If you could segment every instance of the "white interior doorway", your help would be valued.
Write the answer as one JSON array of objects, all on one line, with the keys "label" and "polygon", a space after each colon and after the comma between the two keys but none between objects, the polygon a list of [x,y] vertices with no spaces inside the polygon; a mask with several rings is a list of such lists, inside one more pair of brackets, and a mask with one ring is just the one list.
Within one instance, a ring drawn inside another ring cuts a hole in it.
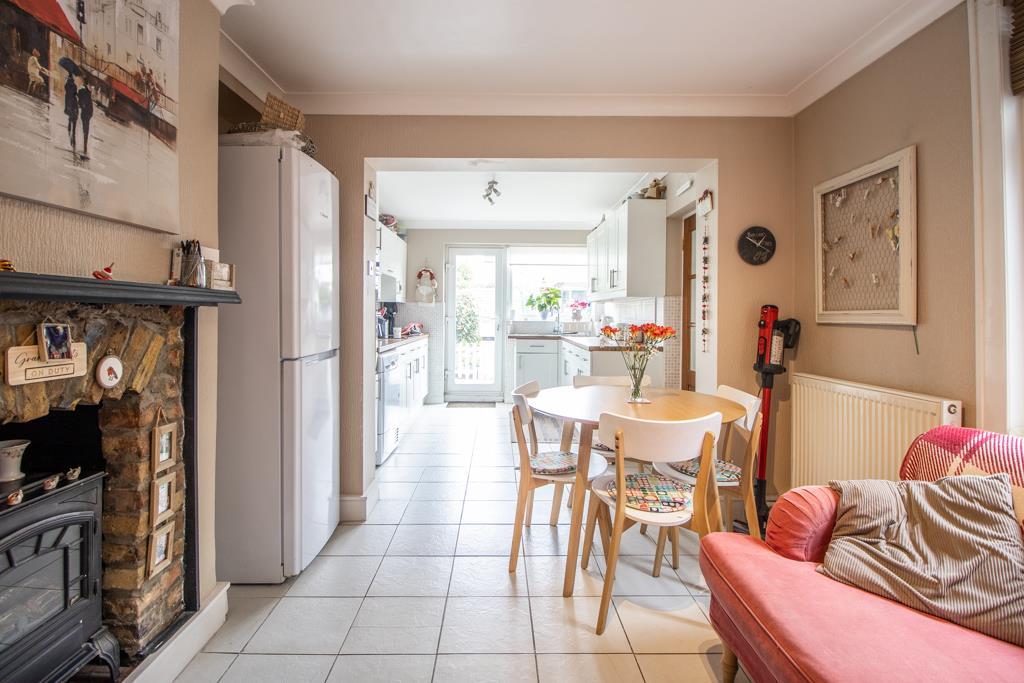
[{"label": "white interior doorway", "polygon": [[506,250],[502,247],[449,247],[446,260],[445,331],[445,400],[454,402],[469,401],[500,401],[503,394],[502,370],[504,366],[505,337],[504,314],[506,306]]}]

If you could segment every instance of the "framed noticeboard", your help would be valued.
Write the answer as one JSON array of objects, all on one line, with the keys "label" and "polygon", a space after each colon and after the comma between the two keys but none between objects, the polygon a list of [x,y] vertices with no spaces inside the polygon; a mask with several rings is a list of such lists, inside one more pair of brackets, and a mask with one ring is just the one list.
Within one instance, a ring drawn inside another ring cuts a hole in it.
[{"label": "framed noticeboard", "polygon": [[894,325],[915,325],[917,312],[916,233],[916,146],[911,146],[862,167],[818,185],[813,190],[815,229],[816,320],[820,323]]}]

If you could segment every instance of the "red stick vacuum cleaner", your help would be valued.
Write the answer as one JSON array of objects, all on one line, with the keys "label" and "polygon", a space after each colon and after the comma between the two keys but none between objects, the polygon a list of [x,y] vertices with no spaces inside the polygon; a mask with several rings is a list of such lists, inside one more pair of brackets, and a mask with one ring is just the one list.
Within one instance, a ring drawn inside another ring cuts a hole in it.
[{"label": "red stick vacuum cleaner", "polygon": [[778,307],[770,304],[762,305],[758,327],[757,353],[753,369],[757,373],[762,391],[762,401],[761,405],[762,423],[758,452],[757,475],[755,482],[755,497],[758,515],[763,530],[767,519],[766,488],[766,474],[769,449],[769,432],[772,403],[772,393],[775,376],[785,372],[784,362],[784,350],[795,348],[800,335],[800,322],[795,319],[778,320]]}]

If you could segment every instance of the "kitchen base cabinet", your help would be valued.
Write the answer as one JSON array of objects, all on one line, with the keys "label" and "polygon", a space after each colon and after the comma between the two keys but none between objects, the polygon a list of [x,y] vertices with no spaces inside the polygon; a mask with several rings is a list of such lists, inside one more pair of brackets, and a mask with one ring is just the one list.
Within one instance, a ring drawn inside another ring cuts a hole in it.
[{"label": "kitchen base cabinet", "polygon": [[[627,376],[625,362],[619,350],[601,346],[598,337],[576,337],[551,335],[538,338],[514,338],[509,340],[505,376],[505,401],[510,403],[513,389],[532,380],[539,381],[541,388],[557,386],[572,386],[574,376],[580,375],[597,376]],[[651,380],[651,386],[656,388],[665,387],[665,353],[659,352],[651,356],[645,373]]]},{"label": "kitchen base cabinet", "polygon": [[514,388],[535,380],[539,383],[541,388],[551,388],[559,385],[558,367],[559,359],[559,340],[518,340],[515,345],[515,363]]},{"label": "kitchen base cabinet", "polygon": [[[559,386],[571,386],[575,375],[602,376],[626,376],[625,362],[620,352],[612,349],[590,350],[582,348],[568,341],[561,341],[559,372]],[[645,375],[651,377],[652,387],[664,387],[664,353],[656,353],[650,358]]]},{"label": "kitchen base cabinet", "polygon": [[378,353],[377,438],[377,465],[382,464],[390,455],[421,409],[428,391],[428,356],[426,339],[418,339]]}]

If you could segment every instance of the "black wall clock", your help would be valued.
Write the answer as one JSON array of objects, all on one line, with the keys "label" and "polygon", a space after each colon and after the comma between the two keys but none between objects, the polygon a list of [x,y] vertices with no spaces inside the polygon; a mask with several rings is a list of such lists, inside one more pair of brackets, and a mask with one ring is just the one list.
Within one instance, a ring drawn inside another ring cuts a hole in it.
[{"label": "black wall clock", "polygon": [[776,248],[776,242],[773,233],[767,228],[760,226],[751,226],[742,232],[739,238],[737,246],[740,257],[747,263],[753,265],[761,265],[768,262],[774,255]]}]

